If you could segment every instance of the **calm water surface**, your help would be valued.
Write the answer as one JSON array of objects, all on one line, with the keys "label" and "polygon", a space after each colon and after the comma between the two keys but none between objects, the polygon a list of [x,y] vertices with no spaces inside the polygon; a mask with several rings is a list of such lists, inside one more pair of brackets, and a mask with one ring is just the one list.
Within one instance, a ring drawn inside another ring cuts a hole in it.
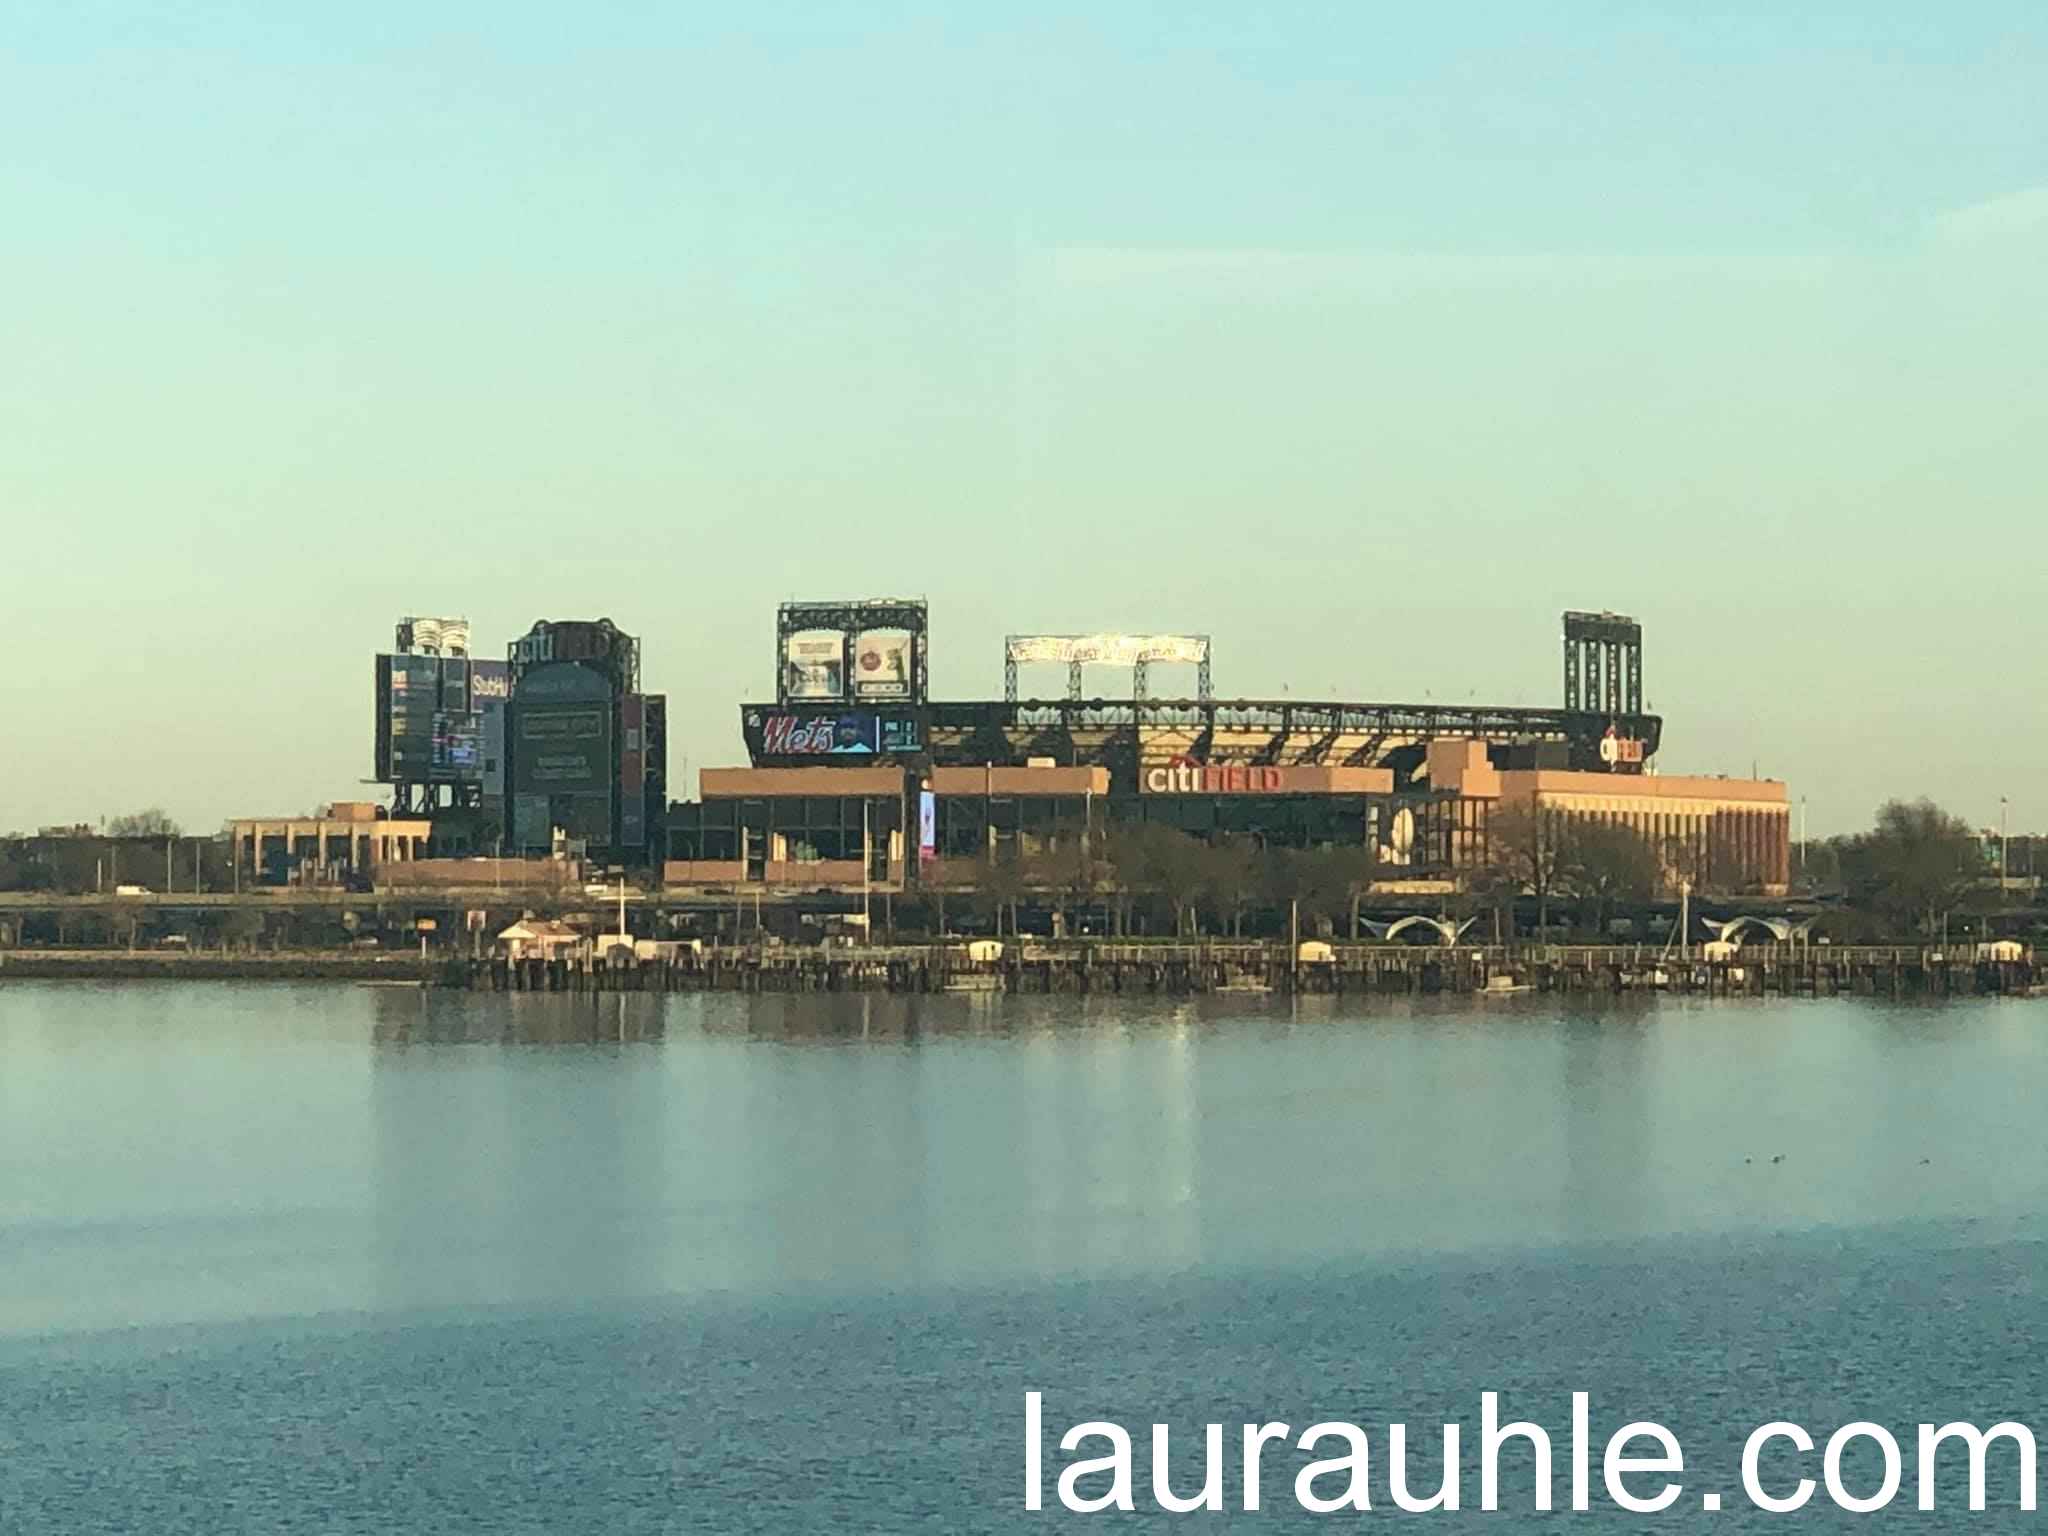
[{"label": "calm water surface", "polygon": [[[1052,1429],[1100,1416],[1138,1427],[1272,1419],[1468,1426],[1485,1388],[1563,1437],[1570,1391],[1591,1391],[1601,1438],[1626,1418],[1659,1418],[1685,1442],[1689,1485],[1729,1495],[1716,1516],[1689,1497],[1665,1517],[1461,1513],[1430,1522],[1672,1529],[1846,1528],[1855,1518],[1820,1506],[1775,1520],[1744,1509],[1734,1469],[1754,1423],[1792,1417],[1822,1435],[1846,1420],[2021,1419],[2045,1430],[2048,1004],[2004,1001],[1917,1008],[1835,1002],[1602,1005],[1004,999],[491,997],[379,988],[10,984],[0,988],[0,1531],[1003,1531],[1088,1522],[1022,1512],[1022,1392],[1043,1390]],[[2020,1529],[2017,1512],[1916,1514],[1908,1490],[1882,1518],[1929,1529]],[[1205,1517],[1275,1531],[1322,1524],[1292,1509],[1284,1456],[1260,1514]],[[1093,1523],[1150,1529],[1167,1515],[1093,1517]]]}]

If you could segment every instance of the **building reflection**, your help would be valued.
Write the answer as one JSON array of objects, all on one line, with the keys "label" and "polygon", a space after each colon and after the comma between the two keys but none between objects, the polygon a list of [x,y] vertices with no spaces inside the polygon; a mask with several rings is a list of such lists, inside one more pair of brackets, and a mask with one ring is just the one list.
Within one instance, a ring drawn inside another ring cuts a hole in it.
[{"label": "building reflection", "polygon": [[1660,1040],[1654,1003],[1641,998],[1568,1000],[1563,1016],[1559,1081],[1547,1090],[1558,1115],[1563,1157],[1563,1179],[1557,1216],[1559,1233],[1574,1240],[1600,1241],[1663,1227],[1655,1170],[1660,1162],[1653,1126],[1664,1092],[1678,1085],[1661,1082]]},{"label": "building reflection", "polygon": [[665,1011],[658,995],[625,993],[579,994],[518,993],[476,994],[430,988],[377,988],[373,1006],[373,1040],[379,1046],[392,1047],[500,1044],[523,1046],[625,1044],[659,1042],[665,1031]]},{"label": "building reflection", "polygon": [[375,1002],[370,1090],[374,1282],[379,1307],[388,1310],[523,1305],[646,1294],[664,1289],[659,1179],[665,1112],[657,1055],[638,1048],[663,1034],[661,998],[629,994],[508,996],[389,988]]}]

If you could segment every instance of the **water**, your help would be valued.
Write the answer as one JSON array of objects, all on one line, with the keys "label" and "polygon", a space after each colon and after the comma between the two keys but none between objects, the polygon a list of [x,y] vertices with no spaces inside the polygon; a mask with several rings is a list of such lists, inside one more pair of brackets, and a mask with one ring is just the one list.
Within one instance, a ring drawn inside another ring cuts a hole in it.
[{"label": "water", "polygon": [[[1023,1393],[1044,1392],[1048,1430],[1106,1417],[1138,1434],[1138,1514],[1087,1517],[1121,1530],[1176,1523],[1150,1508],[1148,1425],[1174,1425],[1178,1489],[1196,1486],[1200,1425],[1227,1425],[1229,1514],[1191,1517],[1282,1531],[1316,1526],[1289,1494],[1302,1454],[1271,1448],[1261,1514],[1238,1513],[1237,1425],[1343,1419],[1370,1431],[1376,1516],[1385,1510],[1385,1422],[1411,1424],[1415,1485],[1428,1490],[1441,1422],[1461,1420],[1471,1460],[1483,1389],[1554,1434],[1564,1503],[1571,1390],[1594,1396],[1593,1515],[1531,1513],[1527,1458],[1508,1458],[1499,1528],[1838,1529],[1858,1521],[1817,1501],[1792,1518],[1747,1509],[1736,1473],[1750,1427],[1789,1417],[1824,1437],[1849,1419],[1885,1422],[1905,1441],[1906,1485],[1884,1519],[1931,1529],[2019,1529],[2012,1465],[1993,1456],[1992,1512],[1968,1516],[1946,1465],[1936,1514],[1914,1512],[1913,1425],[2041,1418],[2048,1006],[2036,1003],[1396,1003],[1135,1000],[477,996],[387,988],[10,984],[0,988],[0,1530],[188,1532],[1008,1531],[1088,1522],[1023,1511]],[[1635,1417],[1660,1420],[1684,1442],[1686,1496],[1662,1517],[1601,1512],[1604,1436]],[[1465,1513],[1429,1521],[1481,1523],[1476,1469],[1465,1474]],[[1879,1475],[1866,1445],[1843,1464],[1860,1491]],[[1821,1470],[1766,1459],[1775,1487]]]}]

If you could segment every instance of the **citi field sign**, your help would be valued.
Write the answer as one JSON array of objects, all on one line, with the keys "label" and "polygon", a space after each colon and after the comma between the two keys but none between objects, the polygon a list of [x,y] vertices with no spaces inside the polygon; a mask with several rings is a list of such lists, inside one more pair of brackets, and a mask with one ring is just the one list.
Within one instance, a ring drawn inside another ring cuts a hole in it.
[{"label": "citi field sign", "polygon": [[1621,736],[1611,725],[1601,740],[1599,754],[1604,763],[1611,765],[1640,763],[1644,761],[1644,743],[1637,739]]},{"label": "citi field sign", "polygon": [[1189,793],[1215,794],[1276,793],[1283,789],[1284,772],[1276,766],[1225,765],[1199,764],[1184,758],[1177,758],[1166,764],[1149,768],[1142,775],[1146,792],[1160,794]]}]

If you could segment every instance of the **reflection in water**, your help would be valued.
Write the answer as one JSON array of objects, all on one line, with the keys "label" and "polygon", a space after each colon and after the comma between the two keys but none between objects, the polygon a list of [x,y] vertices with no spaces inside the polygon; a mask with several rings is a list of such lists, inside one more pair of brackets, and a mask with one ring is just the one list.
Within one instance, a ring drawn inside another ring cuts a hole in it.
[{"label": "reflection in water", "polygon": [[1566,1007],[1555,1078],[1534,1087],[1551,1098],[1556,1107],[1555,1123],[1564,1151],[1558,1215],[1560,1230],[1569,1238],[1593,1238],[1614,1230],[1659,1229],[1663,1225],[1644,1204],[1648,1183],[1641,1172],[1651,1153],[1651,1122],[1662,1096],[1658,1057],[1649,1023],[1653,1004],[1627,997],[1610,1006],[1589,1010],[1576,998]]},{"label": "reflection in water", "polygon": [[1558,1431],[1568,1392],[1623,1410],[1674,1424],[1692,1471],[1730,1476],[1753,1423],[2024,1419],[2040,1397],[2039,1214],[2048,1200],[2038,1129],[2048,1057],[2039,1004],[1989,1002],[1910,1010],[1841,1003],[1266,1000],[489,996],[325,987],[0,985],[0,1429],[10,1530],[542,1530],[580,1536],[634,1529],[1007,1531],[1015,1525],[1017,1394],[1043,1388],[1056,1423],[1091,1414],[1134,1425],[1316,1414],[1358,1423],[1470,1418],[1484,1389]]},{"label": "reflection in water", "polygon": [[1,1330],[205,1316],[653,1294],[931,1292],[1077,1276],[1342,1263],[1630,1240],[1660,1233],[1735,1233],[1932,1219],[2024,1232],[2048,1199],[2035,1110],[2048,1084],[2048,1047],[2035,1004],[1987,1001],[1916,1010],[1845,1002],[1505,1001],[1474,1007],[1443,1000],[472,994],[417,989],[182,985],[7,989],[0,1014]]},{"label": "reflection in water", "polygon": [[[376,1280],[379,1305],[464,1304],[520,1298],[634,1294],[662,1289],[660,1268],[643,1262],[660,1241],[647,1224],[650,1170],[661,1162],[659,1077],[611,1068],[617,1051],[573,1048],[637,1046],[662,1039],[664,1020],[659,997],[636,994],[481,994],[425,989],[380,989],[375,996],[375,1063],[371,1099],[377,1165],[375,1183]],[[430,1049],[480,1045],[569,1048],[564,1072],[532,1071],[530,1052]]]},{"label": "reflection in water", "polygon": [[506,1045],[580,1045],[642,1043],[661,1040],[665,1019],[660,996],[634,993],[564,994],[525,993],[481,994],[432,988],[382,987],[370,989],[374,1021],[373,1040],[380,1046],[497,1044]]}]

